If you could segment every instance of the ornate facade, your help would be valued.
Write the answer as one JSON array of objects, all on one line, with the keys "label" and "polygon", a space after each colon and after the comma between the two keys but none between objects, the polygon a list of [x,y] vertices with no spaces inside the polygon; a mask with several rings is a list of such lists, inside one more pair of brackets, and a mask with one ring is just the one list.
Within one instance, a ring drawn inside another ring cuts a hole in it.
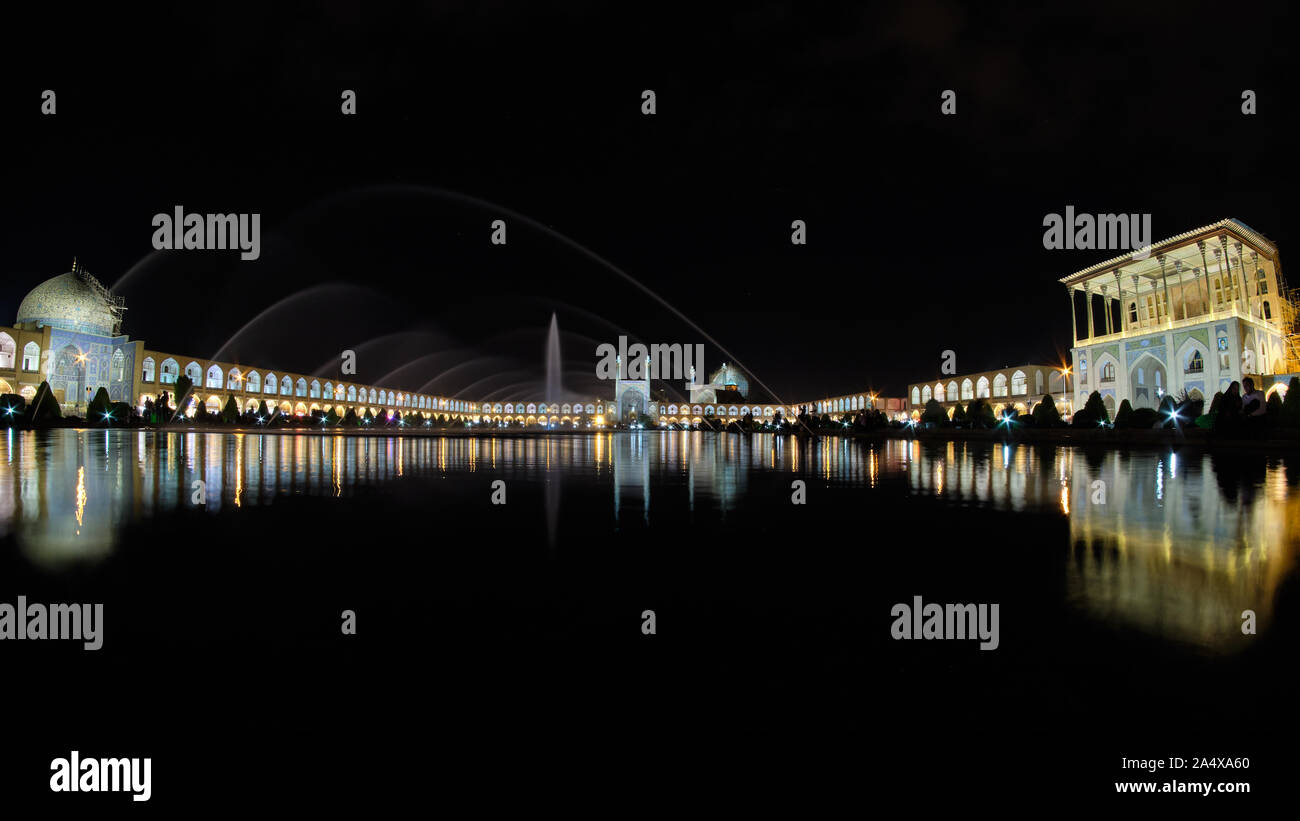
[{"label": "ornate facade", "polygon": [[1112,417],[1125,398],[1135,407],[1157,407],[1165,394],[1205,399],[1250,375],[1262,389],[1281,390],[1288,375],[1299,369],[1294,332],[1296,310],[1281,272],[1277,249],[1269,240],[1235,219],[1225,219],[1154,244],[1143,259],[1136,252],[1100,263],[1061,279],[1070,293],[1074,335],[1072,362],[1074,396],[1079,407],[1092,391],[1098,391]]}]

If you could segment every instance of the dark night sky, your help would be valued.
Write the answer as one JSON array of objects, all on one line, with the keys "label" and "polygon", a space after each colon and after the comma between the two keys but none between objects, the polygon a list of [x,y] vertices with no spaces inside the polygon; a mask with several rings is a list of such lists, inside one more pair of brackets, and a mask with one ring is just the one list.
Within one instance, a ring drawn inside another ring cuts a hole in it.
[{"label": "dark night sky", "polygon": [[[767,2],[724,18],[654,6],[614,19],[597,3],[570,3],[564,13],[498,3],[232,6],[96,17],[57,9],[44,19],[20,19],[7,9],[1,50],[6,162],[0,315],[11,320],[25,291],[79,259],[108,285],[150,254],[151,216],[180,204],[195,212],[261,212],[263,259],[241,263],[233,253],[158,253],[119,284],[128,305],[126,332],[157,349],[210,356],[263,310],[305,288],[234,339],[236,357],[261,366],[325,372],[345,347],[361,350],[359,379],[372,380],[425,356],[390,382],[412,390],[441,375],[431,390],[477,399],[514,384],[517,394],[539,395],[544,330],[554,310],[564,334],[568,386],[592,391],[595,346],[624,331],[645,341],[704,341],[675,315],[575,249],[515,219],[505,249],[489,245],[489,223],[507,208],[552,228],[620,267],[694,321],[786,402],[871,387],[892,394],[936,372],[941,350],[955,349],[962,372],[1026,361],[1059,361],[1070,342],[1069,304],[1058,278],[1114,254],[1042,249],[1043,216],[1054,211],[1151,212],[1157,240],[1232,215],[1289,249],[1289,155],[1288,20],[1249,5],[1092,2],[1049,14],[924,0],[890,7]],[[341,89],[358,91],[358,117],[339,115]],[[1260,96],[1257,116],[1240,114],[1240,93],[1249,87]],[[808,222],[809,245],[789,244],[791,219]],[[939,115],[941,90],[958,91],[957,116]],[[58,115],[40,116],[41,89],[58,92]],[[640,115],[641,90],[657,91],[658,114]],[[710,367],[727,356],[708,344]]]}]

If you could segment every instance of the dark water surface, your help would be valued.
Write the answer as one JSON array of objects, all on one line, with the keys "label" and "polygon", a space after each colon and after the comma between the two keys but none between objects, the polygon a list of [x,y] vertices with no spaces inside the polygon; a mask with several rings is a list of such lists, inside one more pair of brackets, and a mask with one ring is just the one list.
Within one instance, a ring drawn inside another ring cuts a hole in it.
[{"label": "dark water surface", "polygon": [[[89,653],[70,642],[5,642],[10,696],[35,705],[14,730],[39,751],[8,762],[20,785],[46,784],[50,757],[100,745],[154,757],[154,804],[173,802],[189,787],[237,804],[239,785],[328,785],[338,798],[470,792],[472,782],[524,784],[550,799],[579,801],[592,781],[629,790],[699,788],[759,799],[768,792],[925,792],[949,782],[953,800],[1057,794],[1113,798],[1121,757],[1250,755],[1253,771],[1214,774],[1255,783],[1258,796],[1296,759],[1283,728],[1294,714],[1297,548],[1300,543],[1300,458],[1162,450],[1108,451],[976,443],[861,442],[655,431],[582,436],[401,438],[65,430],[0,436],[0,600],[105,602],[105,649]],[[889,636],[893,603],[999,603],[1000,647],[990,652],[964,641],[895,641]],[[340,612],[357,611],[357,636],[340,635]],[[642,610],[656,611],[657,635],[641,635]],[[1256,613],[1258,634],[1242,634],[1242,611]],[[794,480],[806,482],[806,505],[791,504]],[[493,481],[505,481],[506,504],[492,504]]]}]

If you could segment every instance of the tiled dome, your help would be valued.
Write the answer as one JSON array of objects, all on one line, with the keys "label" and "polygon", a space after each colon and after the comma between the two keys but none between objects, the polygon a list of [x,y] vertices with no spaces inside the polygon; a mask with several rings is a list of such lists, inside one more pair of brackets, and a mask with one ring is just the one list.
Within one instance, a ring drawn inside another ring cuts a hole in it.
[{"label": "tiled dome", "polygon": [[108,302],[86,281],[74,273],[68,272],[45,281],[29,292],[20,305],[16,319],[17,323],[34,323],[38,326],[49,326],[105,336],[113,336],[115,318]]}]

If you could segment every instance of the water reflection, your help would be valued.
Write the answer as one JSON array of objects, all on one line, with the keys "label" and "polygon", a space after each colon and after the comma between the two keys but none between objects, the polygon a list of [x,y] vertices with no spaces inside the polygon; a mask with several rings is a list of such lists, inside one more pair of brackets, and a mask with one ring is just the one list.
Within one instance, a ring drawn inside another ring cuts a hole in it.
[{"label": "water reflection", "polygon": [[[949,505],[1044,513],[1068,518],[1070,539],[1065,584],[1071,604],[1106,622],[1127,624],[1167,637],[1213,647],[1239,640],[1240,611],[1254,609],[1264,629],[1272,616],[1273,593],[1295,559],[1300,519],[1297,466],[1278,459],[1216,457],[1194,451],[1097,452],[1007,444],[895,441],[872,445],[832,438],[811,443],[762,435],[747,437],[677,431],[552,437],[394,437],[63,430],[43,432],[7,432],[0,441],[0,536],[11,533],[31,560],[55,569],[70,560],[92,560],[110,553],[119,527],[192,504],[201,487],[208,512],[261,504],[288,493],[346,497],[358,488],[412,476],[484,476],[542,484],[546,532],[553,545],[565,481],[581,481],[610,487],[614,527],[650,526],[656,504],[672,506],[670,521],[705,504],[725,520],[760,474],[785,473],[839,487],[930,497]],[[926,550],[922,541],[905,541],[909,549]]]}]

